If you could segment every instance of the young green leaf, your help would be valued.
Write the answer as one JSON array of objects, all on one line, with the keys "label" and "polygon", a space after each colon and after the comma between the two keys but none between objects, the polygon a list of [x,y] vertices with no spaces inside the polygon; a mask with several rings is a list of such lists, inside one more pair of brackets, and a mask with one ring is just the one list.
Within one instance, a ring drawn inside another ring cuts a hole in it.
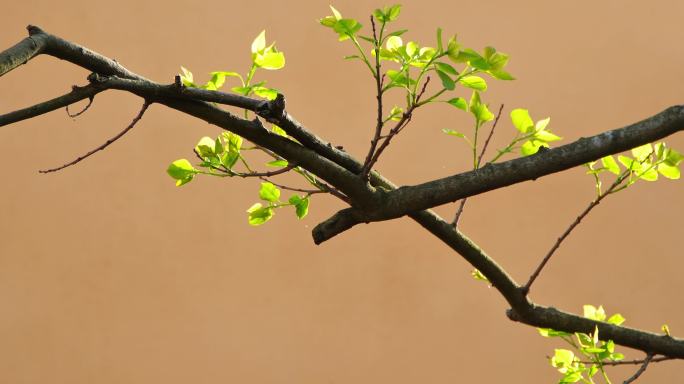
[{"label": "young green leaf", "polygon": [[528,110],[518,108],[511,111],[510,116],[513,124],[517,130],[524,134],[531,132],[534,128],[534,123],[530,116]]},{"label": "young green leaf", "polygon": [[299,219],[303,219],[308,213],[309,201],[310,200],[308,196],[304,197],[301,197],[297,195],[292,195],[288,201],[295,207],[295,211],[296,215]]},{"label": "young green leaf", "polygon": [[388,38],[385,45],[387,50],[391,51],[389,52],[394,52],[398,50],[399,48],[403,46],[403,43],[402,38],[396,35],[393,35]]},{"label": "young green leaf", "polygon": [[459,97],[455,98],[452,98],[446,102],[455,107],[463,110],[466,111],[468,110],[468,106],[467,103],[464,98]]},{"label": "young green leaf", "polygon": [[679,179],[681,175],[679,168],[675,166],[670,165],[665,162],[663,162],[657,166],[657,171],[665,177],[669,179]]},{"label": "young green leaf", "polygon": [[613,156],[609,155],[601,159],[601,161],[603,165],[607,170],[616,175],[620,174],[620,170],[619,166],[615,160]]},{"label": "young green leaf", "polygon": [[435,62],[434,64],[437,70],[439,70],[448,74],[456,76],[459,74],[457,70],[452,66],[450,64],[439,62]]},{"label": "young green leaf", "polygon": [[644,160],[653,153],[654,153],[653,148],[651,144],[644,144],[631,150],[632,155],[634,156],[637,161],[641,162]]},{"label": "young green leaf", "polygon": [[459,79],[459,83],[466,87],[477,90],[482,91],[486,91],[487,85],[484,79],[478,76],[471,75],[469,76],[465,76]]},{"label": "young green leaf", "polygon": [[252,88],[253,92],[258,96],[269,100],[273,100],[277,97],[278,91],[274,89],[269,88],[260,86],[256,86]]},{"label": "young green leaf", "polygon": [[263,51],[266,45],[265,32],[265,30],[262,30],[260,34],[254,39],[251,45],[251,52],[254,54],[258,53]]},{"label": "young green leaf", "polygon": [[194,81],[192,72],[191,72],[182,66],[181,67],[181,72],[180,77],[183,85],[187,87],[197,87],[197,85],[192,81]]},{"label": "young green leaf", "polygon": [[271,131],[276,134],[280,136],[287,137],[287,133],[281,128],[278,126],[274,124],[273,124],[271,128]]},{"label": "young green leaf", "polygon": [[254,63],[257,67],[269,70],[277,70],[283,68],[285,65],[285,60],[284,53],[282,52],[275,51],[275,48],[271,49],[267,49],[263,54],[255,54]]},{"label": "young green leaf", "polygon": [[269,182],[263,182],[259,191],[259,195],[262,200],[268,201],[274,203],[279,201],[280,195],[280,190],[276,186]]},{"label": "young green leaf", "polygon": [[276,160],[266,163],[267,166],[274,167],[284,167],[288,166],[288,161],[286,160]]},{"label": "young green leaf", "polygon": [[195,151],[203,158],[209,157],[213,157],[216,155],[215,148],[215,140],[206,136],[201,138],[197,145],[196,144]]},{"label": "young green leaf", "polygon": [[448,135],[454,136],[462,138],[466,138],[465,134],[462,133],[451,129],[442,129],[442,132]]},{"label": "young green leaf", "polygon": [[198,172],[187,159],[180,159],[175,161],[167,168],[167,172],[172,178],[176,180],[176,186],[180,186],[192,181],[194,175],[198,173]]},{"label": "young green leaf", "polygon": [[250,225],[254,226],[258,226],[263,224],[272,218],[274,214],[274,209],[270,207],[263,207],[261,203],[256,203],[247,210],[248,214],[248,221]]},{"label": "young green leaf", "polygon": [[438,68],[436,68],[436,71],[439,77],[442,82],[443,87],[448,90],[452,90],[455,89],[455,83],[453,79],[451,79],[449,75]]}]

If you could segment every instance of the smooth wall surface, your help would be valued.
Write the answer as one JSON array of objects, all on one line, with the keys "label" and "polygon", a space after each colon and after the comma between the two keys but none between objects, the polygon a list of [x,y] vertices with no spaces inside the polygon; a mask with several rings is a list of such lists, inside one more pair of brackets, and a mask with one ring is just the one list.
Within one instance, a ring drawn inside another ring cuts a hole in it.
[{"label": "smooth wall surface", "polygon": [[[506,304],[495,291],[470,277],[471,267],[409,219],[360,226],[318,247],[311,242],[310,229],[342,206],[330,197],[314,198],[309,217],[299,222],[291,212],[278,212],[273,221],[258,229],[247,225],[245,210],[258,199],[258,181],[201,178],[179,189],[164,172],[171,160],[190,156],[199,137],[218,134],[219,129],[154,104],[135,129],[104,152],[60,173],[41,175],[37,170],[60,165],[99,145],[127,125],[142,105],[137,97],[114,91],[98,95],[89,112],[74,120],[59,111],[0,129],[0,341],[0,382],[17,384],[144,383],[553,383],[558,377],[545,358],[562,344],[539,337],[535,329],[510,322],[505,316]],[[491,83],[484,97],[493,109],[527,107],[535,120],[551,116],[550,128],[567,142],[635,122],[683,101],[682,1],[526,1],[448,2],[406,1],[397,28],[410,28],[405,37],[433,47],[436,26],[478,51],[490,44],[511,55],[510,69],[517,81]],[[320,135],[362,158],[374,125],[374,83],[360,64],[341,60],[354,50],[315,20],[330,13],[326,1],[99,2],[67,0],[57,1],[4,2],[0,14],[0,48],[7,48],[26,36],[25,25],[32,24],[114,58],[135,72],[161,82],[170,82],[183,64],[202,81],[212,70],[247,71],[251,41],[263,28],[286,54],[287,68],[262,76],[288,96],[288,111]],[[621,312],[629,325],[658,332],[664,322],[681,338],[684,333],[681,227],[684,210],[684,183],[662,180],[655,183],[642,182],[602,203],[567,241],[532,290],[534,301],[581,313],[582,304],[603,304],[609,313]],[[593,198],[593,181],[579,168],[470,199],[462,220],[463,230],[521,281],[526,279],[553,242]],[[468,169],[469,154],[463,143],[440,132],[444,128],[469,130],[470,119],[445,105],[422,109],[382,158],[377,168],[399,184],[417,183]],[[85,83],[86,71],[45,56],[0,78],[0,114],[68,92],[72,85]],[[641,381],[645,383],[681,382],[682,363],[668,362],[651,366]],[[344,15],[360,19],[368,28],[367,15],[382,2],[340,0],[334,4]],[[501,120],[494,146],[503,147],[515,132],[506,114]],[[614,381],[621,383],[634,369],[613,370]],[[671,145],[684,151],[684,135],[668,138]],[[456,206],[438,208],[439,213],[451,218]]]}]

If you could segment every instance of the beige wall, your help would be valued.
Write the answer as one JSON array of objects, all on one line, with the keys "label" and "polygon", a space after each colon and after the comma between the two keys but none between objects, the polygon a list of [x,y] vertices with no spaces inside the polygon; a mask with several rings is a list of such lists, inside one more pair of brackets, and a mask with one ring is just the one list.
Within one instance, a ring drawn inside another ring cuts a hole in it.
[{"label": "beige wall", "polygon": [[[201,179],[177,189],[164,171],[170,161],[192,155],[191,148],[201,136],[218,134],[216,128],[155,105],[131,134],[85,162],[57,174],[39,175],[36,170],[59,165],[103,142],[128,124],[142,102],[133,96],[114,92],[99,95],[90,111],[74,121],[61,111],[0,129],[0,349],[0,383],[357,383],[554,382],[557,375],[544,359],[560,344],[539,338],[534,329],[507,321],[504,302],[494,290],[469,278],[470,266],[408,219],[360,226],[319,247],[311,243],[310,228],[342,206],[331,198],[314,198],[308,219],[298,222],[290,212],[280,212],[266,227],[248,227],[244,210],[257,200],[257,181]],[[524,1],[451,2],[407,1],[398,26],[410,29],[409,37],[433,45],[436,25],[475,49],[490,44],[511,55],[510,69],[518,81],[493,83],[484,98],[494,106],[527,107],[535,119],[552,116],[551,128],[569,141],[639,120],[683,100],[682,1]],[[326,1],[295,2],[273,1],[144,2],[40,1],[5,1],[0,12],[0,48],[8,47],[23,38],[29,22],[116,59],[134,71],[161,82],[169,82],[182,64],[200,76],[214,70],[247,70],[250,40],[263,28],[287,55],[287,68],[265,76],[288,96],[288,110],[314,131],[362,157],[373,126],[373,83],[359,64],[341,60],[352,49],[314,21],[329,13]],[[533,289],[532,297],[540,303],[579,312],[583,303],[601,304],[626,316],[630,325],[656,331],[666,321],[677,336],[684,333],[681,231],[684,183],[665,181],[641,184],[605,201],[569,239]],[[557,236],[593,197],[592,181],[580,168],[471,199],[463,219],[463,229],[520,280],[524,280]],[[441,128],[468,129],[464,115],[436,105],[420,112],[379,163],[379,168],[398,183],[415,183],[466,169],[468,155],[463,144],[441,133]],[[74,84],[83,84],[87,72],[47,57],[41,57],[0,79],[0,114],[61,94]],[[670,361],[650,368],[643,382],[680,382],[682,364]],[[339,1],[334,4],[346,15],[362,19],[380,3]],[[509,120],[503,119],[496,144],[501,146],[513,133]],[[684,135],[667,140],[684,150]],[[633,370],[615,372],[618,383]],[[438,210],[451,217],[453,205]]]}]

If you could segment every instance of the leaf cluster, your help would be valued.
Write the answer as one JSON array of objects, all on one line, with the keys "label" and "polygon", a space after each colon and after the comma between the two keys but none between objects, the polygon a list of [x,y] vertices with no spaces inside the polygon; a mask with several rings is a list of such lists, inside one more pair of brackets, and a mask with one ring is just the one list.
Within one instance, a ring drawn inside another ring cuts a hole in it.
[{"label": "leaf cluster", "polygon": [[[594,383],[594,376],[600,372],[608,384],[610,381],[605,371],[605,363],[623,360],[624,355],[615,351],[615,343],[611,340],[605,341],[600,339],[598,328],[589,334],[577,332],[573,334],[540,327],[539,334],[544,337],[551,338],[558,337],[570,345],[575,350],[563,349],[555,349],[554,355],[550,359],[550,363],[562,376],[558,383],[573,383],[581,381],[585,383]],[[625,319],[621,314],[614,314],[608,318],[602,306],[596,307],[589,305],[584,305],[584,318],[587,318],[619,326],[624,323]]]}]

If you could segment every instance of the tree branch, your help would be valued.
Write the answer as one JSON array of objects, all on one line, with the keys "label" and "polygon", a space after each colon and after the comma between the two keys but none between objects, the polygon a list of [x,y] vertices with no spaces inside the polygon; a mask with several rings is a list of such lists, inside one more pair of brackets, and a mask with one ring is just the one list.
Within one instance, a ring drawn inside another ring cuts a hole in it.
[{"label": "tree branch", "polygon": [[[541,151],[534,155],[495,164],[490,164],[478,169],[413,186],[403,186],[389,193],[379,201],[383,204],[364,212],[355,212],[352,216],[359,217],[366,215],[360,222],[382,221],[397,218],[410,213],[430,208],[461,199],[526,181],[532,180],[567,169],[661,139],[684,129],[684,105],[671,107],[651,117],[623,128],[609,131],[587,138],[582,138],[572,143],[552,149]],[[330,238],[338,233],[329,233]]]},{"label": "tree branch", "polygon": [[9,124],[31,118],[62,108],[79,101],[92,98],[98,93],[106,89],[95,84],[92,84],[82,87],[73,86],[70,93],[63,95],[41,103],[22,109],[2,115],[0,115],[0,127]]},{"label": "tree branch", "polygon": [[[159,85],[129,71],[114,61],[87,49],[48,34],[34,27],[30,38],[0,54],[0,72],[4,73],[21,64],[17,57],[27,60],[40,53],[46,53],[69,61],[107,77],[93,76],[94,87],[121,89],[143,97],[148,101],[165,105],[235,133],[326,180],[349,198],[352,207],[338,212],[336,220],[329,221],[334,230],[321,230],[329,238],[359,222],[383,220],[407,214],[427,230],[465,258],[468,262],[483,273],[512,307],[507,313],[510,319],[529,325],[556,329],[561,331],[591,333],[597,326],[604,338],[614,340],[616,344],[677,358],[684,358],[684,340],[595,321],[535,304],[528,299],[520,285],[500,266],[475,244],[432,211],[421,209],[444,200],[457,199],[538,177],[659,139],[682,129],[684,118],[684,106],[673,107],[650,119],[623,129],[609,132],[537,155],[500,164],[489,165],[475,171],[432,182],[437,199],[427,199],[422,192],[430,183],[417,186],[398,188],[375,171],[370,173],[370,187],[358,176],[363,165],[346,153],[337,149],[308,131],[285,111],[284,98],[262,103],[255,107],[263,118],[278,125],[299,142],[295,142],[266,130],[260,120],[245,120],[203,101],[198,101],[173,84],[168,86]],[[418,198],[418,202],[398,207],[409,198]],[[324,221],[317,228],[326,226]]]}]

